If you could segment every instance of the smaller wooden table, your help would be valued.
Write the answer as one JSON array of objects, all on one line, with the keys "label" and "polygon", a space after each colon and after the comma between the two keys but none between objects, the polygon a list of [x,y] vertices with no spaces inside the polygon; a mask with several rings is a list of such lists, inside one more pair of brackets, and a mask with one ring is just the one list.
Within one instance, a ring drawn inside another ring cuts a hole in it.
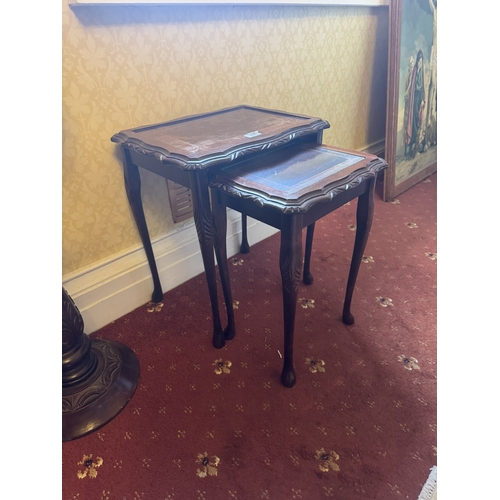
[{"label": "smaller wooden table", "polygon": [[[343,309],[342,320],[345,324],[353,324],[354,318],[350,311],[352,296],[360,264],[367,241],[373,216],[375,180],[378,173],[387,167],[387,163],[373,155],[315,144],[291,144],[265,154],[265,161],[242,161],[227,168],[220,168],[211,182],[216,254],[227,306],[232,303],[226,248],[227,221],[226,206],[281,230],[281,242],[279,262],[282,279],[284,326],[284,363],[281,378],[282,384],[287,387],[295,386],[296,377],[293,365],[293,345],[297,292],[303,266],[302,253],[302,231],[304,227],[313,228],[316,221],[354,198],[358,198],[356,236]],[[214,335],[214,346],[223,347],[226,339],[232,338],[235,332],[234,315],[231,310],[228,328],[232,328],[232,335],[224,337],[222,333]],[[313,281],[308,269],[312,242],[312,232],[308,232],[304,281],[307,285]]]}]

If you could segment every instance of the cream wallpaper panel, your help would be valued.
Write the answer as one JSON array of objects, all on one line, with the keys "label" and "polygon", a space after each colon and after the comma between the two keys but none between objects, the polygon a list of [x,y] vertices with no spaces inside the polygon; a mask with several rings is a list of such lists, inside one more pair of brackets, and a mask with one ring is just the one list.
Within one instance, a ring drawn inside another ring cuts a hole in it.
[{"label": "cream wallpaper panel", "polygon": [[[63,106],[63,225],[63,275],[99,261],[140,243],[124,189],[121,163],[110,137],[120,130],[241,104],[248,104],[316,116],[328,120],[332,126],[324,134],[324,143],[350,148],[361,148],[384,138],[387,58],[387,9],[362,7],[268,6],[88,6],[71,9],[63,0],[62,14]],[[173,229],[165,181],[153,173],[141,172],[145,212],[152,239]]]}]

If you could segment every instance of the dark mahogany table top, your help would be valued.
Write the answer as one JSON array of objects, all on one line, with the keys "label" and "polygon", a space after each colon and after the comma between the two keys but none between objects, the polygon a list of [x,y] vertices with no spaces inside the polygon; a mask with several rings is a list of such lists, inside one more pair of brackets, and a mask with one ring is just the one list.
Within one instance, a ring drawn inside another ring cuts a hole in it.
[{"label": "dark mahogany table top", "polygon": [[274,207],[283,212],[302,212],[315,203],[332,199],[337,193],[348,189],[361,181],[365,174],[371,174],[371,167],[379,168],[379,160],[376,156],[365,153],[349,151],[318,144],[292,144],[272,150],[262,155],[262,161],[258,162],[258,157],[254,157],[250,160],[242,160],[217,170],[210,185],[238,197],[253,199],[257,205]]},{"label": "dark mahogany table top", "polygon": [[259,152],[263,149],[274,147],[306,134],[317,132],[329,127],[329,123],[319,118],[249,106],[242,105],[213,112],[190,116],[162,123],[122,131],[114,135],[111,140],[123,146],[137,151],[147,156],[153,156],[161,162],[174,165],[184,170],[204,169],[221,162],[233,161],[244,154]]}]

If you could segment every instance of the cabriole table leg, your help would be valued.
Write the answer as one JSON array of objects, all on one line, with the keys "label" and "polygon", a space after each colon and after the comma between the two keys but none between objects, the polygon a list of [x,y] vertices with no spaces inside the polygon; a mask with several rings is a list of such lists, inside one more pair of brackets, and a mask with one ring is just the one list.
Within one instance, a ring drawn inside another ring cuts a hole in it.
[{"label": "cabriole table leg", "polygon": [[222,348],[225,344],[225,340],[230,340],[234,338],[236,331],[232,296],[227,259],[227,244],[226,240],[227,228],[227,209],[220,201],[220,193],[216,191],[212,191],[212,203],[214,236],[214,245],[224,297],[228,319],[228,325],[223,334],[217,333],[213,339],[213,345],[217,348]]},{"label": "cabriole table leg", "polygon": [[374,197],[375,181],[376,177],[372,177],[367,183],[366,191],[358,197],[356,217],[356,232],[355,241],[346,290],[342,316],[342,320],[344,324],[351,325],[354,323],[354,317],[350,311],[353,293],[360,265],[367,242],[372,223],[374,208]]},{"label": "cabriole table leg", "polygon": [[302,256],[302,227],[303,215],[283,215],[282,220],[281,233],[280,262],[279,262],[282,279],[283,307],[284,321],[284,362],[281,377],[281,381],[284,386],[289,388],[294,386],[296,382],[296,377],[293,365],[293,347],[295,320],[298,288],[300,281],[303,263]]},{"label": "cabriole table leg", "polygon": [[128,151],[125,151],[124,174],[125,187],[130,206],[136,223],[147,258],[151,272],[153,281],[154,289],[152,296],[152,301],[157,303],[162,301],[163,297],[163,293],[155,260],[150,238],[144,213],[141,196],[141,182],[138,168],[131,160]]},{"label": "cabriole table leg", "polygon": [[201,251],[209,293],[211,305],[213,322],[213,339],[219,339],[223,337],[221,322],[218,303],[218,299],[215,262],[214,257],[214,234],[212,226],[212,209],[209,195],[207,175],[206,171],[190,172],[191,187],[193,198],[193,214]]}]

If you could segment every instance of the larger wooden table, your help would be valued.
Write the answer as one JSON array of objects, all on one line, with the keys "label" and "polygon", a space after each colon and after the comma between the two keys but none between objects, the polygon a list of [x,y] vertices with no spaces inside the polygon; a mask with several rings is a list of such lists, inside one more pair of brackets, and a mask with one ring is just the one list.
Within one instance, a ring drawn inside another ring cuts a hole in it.
[{"label": "larger wooden table", "polygon": [[[210,174],[214,167],[226,166],[244,157],[261,163],[267,161],[262,153],[287,143],[322,143],[322,130],[329,128],[329,123],[323,119],[279,111],[243,105],[208,113],[186,117],[171,121],[122,131],[114,135],[111,140],[119,144],[123,152],[125,185],[128,198],[150,266],[154,287],[152,300],[158,302],[162,300],[163,294],[142,205],[139,166],[191,189],[192,193],[194,218],[201,250],[209,292],[213,317],[214,339],[220,339],[222,330],[218,306],[212,225],[212,214],[208,186]],[[229,324],[224,333],[225,338],[231,338],[234,334]],[[226,302],[229,316],[231,305]]]}]

